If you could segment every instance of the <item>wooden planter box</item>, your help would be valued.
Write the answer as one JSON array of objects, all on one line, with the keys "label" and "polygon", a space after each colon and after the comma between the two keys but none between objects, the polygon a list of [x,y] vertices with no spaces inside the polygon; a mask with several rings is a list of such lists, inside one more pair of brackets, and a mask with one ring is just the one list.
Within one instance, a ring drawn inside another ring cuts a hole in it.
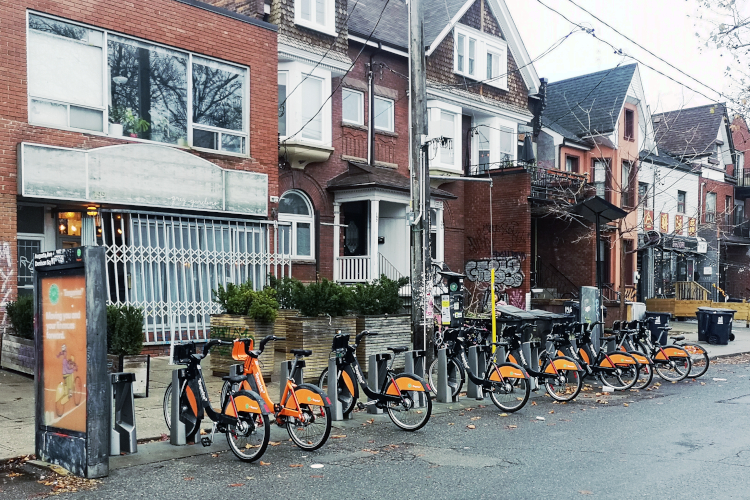
[{"label": "wooden planter box", "polygon": [[4,333],[2,340],[2,351],[0,354],[0,365],[4,368],[13,370],[33,376],[35,371],[35,355],[34,340],[31,340]]},{"label": "wooden planter box", "polygon": [[[219,338],[225,340],[230,340],[252,336],[258,344],[267,335],[275,335],[283,338],[286,334],[287,316],[295,315],[297,311],[280,310],[275,323],[261,323],[247,316],[223,314],[211,316],[210,324],[211,328],[211,338]],[[219,346],[212,349],[210,357],[210,365],[214,376],[223,376],[228,375],[230,366],[239,363],[231,357],[231,347],[223,347]],[[275,359],[275,351],[279,350],[283,360],[285,347],[283,342],[279,342],[274,345],[268,345],[259,359],[263,376],[266,381],[271,381],[273,373],[278,373],[278,368]]]},{"label": "wooden planter box", "polygon": [[135,373],[135,380],[133,384],[133,393],[134,397],[148,397],[149,390],[150,370],[150,355],[119,355],[107,354],[108,361],[107,365],[109,374],[113,373],[124,372]]},{"label": "wooden planter box", "polygon": [[[305,381],[316,381],[323,370],[327,367],[333,338],[338,330],[345,334],[351,335],[352,342],[356,333],[357,319],[353,317],[333,317],[329,326],[329,317],[302,317],[298,316],[287,318],[286,349],[287,353],[292,349],[311,349],[314,353],[305,359],[306,365],[304,372]],[[292,354],[287,354],[288,360],[293,358]]]},{"label": "wooden planter box", "polygon": [[[367,371],[369,355],[389,352],[386,348],[391,347],[408,346],[411,350],[412,344],[411,319],[410,315],[390,315],[386,316],[375,315],[357,317],[356,333],[366,330],[380,334],[378,336],[366,336],[360,344],[357,354],[357,359],[363,371]],[[395,355],[394,369],[403,370],[405,359],[404,354]]]}]

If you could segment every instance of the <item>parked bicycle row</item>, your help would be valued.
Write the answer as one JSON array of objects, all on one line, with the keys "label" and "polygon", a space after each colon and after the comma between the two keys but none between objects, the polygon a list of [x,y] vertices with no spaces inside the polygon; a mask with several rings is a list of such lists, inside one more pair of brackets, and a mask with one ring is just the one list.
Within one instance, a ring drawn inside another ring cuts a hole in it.
[{"label": "parked bicycle row", "polygon": [[[535,324],[517,321],[503,323],[498,342],[489,342],[490,331],[480,323],[469,323],[459,328],[449,328],[435,333],[436,349],[445,349],[448,367],[447,386],[454,397],[460,392],[468,376],[469,380],[483,389],[498,408],[511,412],[520,410],[527,402],[530,389],[544,386],[547,393],[556,401],[571,401],[578,395],[586,377],[594,378],[613,390],[645,389],[652,383],[654,372],[666,381],[678,381],[688,377],[700,377],[708,371],[709,359],[706,350],[698,344],[686,343],[683,336],[673,337],[673,345],[663,345],[651,338],[650,321],[614,322],[611,335],[606,335],[595,341],[593,333],[600,323],[561,323],[553,325],[551,330],[544,333],[544,342],[532,339],[529,333]],[[472,347],[489,357],[482,373],[471,371],[465,352]],[[428,368],[427,378],[434,394],[438,394],[438,357]],[[670,331],[671,327],[660,327],[660,331]]]},{"label": "parked bicycle row", "polygon": [[[261,340],[257,349],[253,349],[255,339],[248,338],[231,341],[211,340],[205,344],[202,354],[196,353],[196,343],[186,343],[175,347],[175,362],[188,365],[179,374],[179,421],[185,425],[185,437],[191,441],[199,438],[204,446],[212,445],[216,432],[225,434],[230,449],[240,460],[251,462],[260,458],[268,447],[271,422],[286,429],[292,441],[303,450],[315,450],[324,445],[330,435],[332,420],[331,410],[332,404],[328,394],[328,369],[319,376],[320,386],[294,382],[301,379],[301,371],[305,365],[304,358],[312,354],[311,350],[291,349],[294,358],[279,402],[275,403],[271,400],[263,378],[258,360],[268,342],[286,339],[270,335]],[[346,416],[358,405],[361,409],[366,405],[357,402],[359,395],[359,385],[369,400],[366,404],[384,410],[399,428],[410,432],[420,429],[430,420],[433,402],[429,396],[430,387],[423,379],[412,373],[397,373],[392,370],[393,357],[386,355],[390,361],[384,373],[383,382],[374,388],[369,386],[356,359],[357,348],[364,337],[378,333],[364,331],[356,336],[354,345],[349,344],[349,335],[337,334],[333,339],[332,352],[335,356],[339,382],[338,399]],[[224,383],[220,397],[220,409],[213,409],[201,368],[201,362],[216,345],[232,345],[232,358],[242,363],[242,374],[223,377]],[[171,431],[173,388],[170,383],[165,392],[163,407],[167,426]],[[210,434],[200,436],[201,421],[206,417],[213,422]],[[407,351],[408,347],[388,347],[394,356]]]}]

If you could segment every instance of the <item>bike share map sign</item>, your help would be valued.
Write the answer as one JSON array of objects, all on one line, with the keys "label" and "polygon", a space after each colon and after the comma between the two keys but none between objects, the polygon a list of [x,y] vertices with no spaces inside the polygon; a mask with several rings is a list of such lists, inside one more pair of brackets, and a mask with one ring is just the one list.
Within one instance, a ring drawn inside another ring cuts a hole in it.
[{"label": "bike share map sign", "polygon": [[40,291],[43,315],[41,319],[43,336],[44,388],[44,425],[72,431],[86,432],[86,349],[87,345],[86,324],[85,281],[82,275],[62,276],[50,276],[40,279]]},{"label": "bike share map sign", "polygon": [[35,451],[39,459],[62,466],[74,474],[89,478],[100,477],[108,475],[109,460],[110,410],[111,402],[106,367],[106,301],[105,256],[103,247],[80,247],[41,253],[34,256],[34,284],[36,377],[36,424]]}]

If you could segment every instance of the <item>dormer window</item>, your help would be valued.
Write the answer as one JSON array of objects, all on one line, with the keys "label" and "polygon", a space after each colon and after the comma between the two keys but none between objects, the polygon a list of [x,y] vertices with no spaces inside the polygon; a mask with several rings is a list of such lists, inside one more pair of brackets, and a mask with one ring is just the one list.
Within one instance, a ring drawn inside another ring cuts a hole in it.
[{"label": "dormer window", "polygon": [[499,37],[492,36],[465,26],[461,25],[455,28],[454,49],[454,70],[457,74],[507,91],[507,43]]},{"label": "dormer window", "polygon": [[337,36],[335,22],[335,0],[295,0],[295,24],[308,28],[333,36]]}]

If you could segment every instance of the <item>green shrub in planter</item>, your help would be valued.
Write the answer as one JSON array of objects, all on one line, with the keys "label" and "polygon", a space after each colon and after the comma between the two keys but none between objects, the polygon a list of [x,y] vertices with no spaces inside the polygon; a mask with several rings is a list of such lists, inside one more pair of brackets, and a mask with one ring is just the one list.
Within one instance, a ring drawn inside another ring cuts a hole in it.
[{"label": "green shrub in planter", "polygon": [[141,309],[133,306],[125,305],[121,306],[111,305],[107,307],[107,350],[109,354],[122,355],[137,355],[141,353],[143,342],[143,325],[144,317]]},{"label": "green shrub in planter", "polygon": [[6,306],[6,312],[13,331],[16,336],[26,339],[33,340],[34,336],[33,326],[34,306],[33,295],[20,296],[17,301],[9,302]]},{"label": "green shrub in planter", "polygon": [[351,308],[352,302],[352,294],[350,289],[333,282],[329,281],[324,278],[320,283],[313,283],[295,290],[294,301],[299,309],[302,316],[316,316],[328,314],[332,316],[342,316],[348,313]]},{"label": "green shrub in planter", "polygon": [[253,290],[252,283],[248,281],[238,286],[232,283],[227,283],[226,288],[222,285],[219,285],[217,290],[213,291],[216,303],[220,304],[224,311],[228,314],[243,315],[247,315],[252,303],[255,298],[256,292]]},{"label": "green shrub in planter", "polygon": [[353,309],[356,314],[361,315],[372,315],[395,314],[400,312],[403,306],[402,302],[398,294],[399,289],[410,281],[406,276],[398,280],[392,280],[381,274],[381,278],[371,283],[358,284],[352,289],[353,305]]},{"label": "green shrub in planter", "polygon": [[298,309],[299,307],[296,303],[296,299],[300,290],[304,288],[303,283],[296,278],[286,277],[279,279],[271,275],[269,278],[269,287],[276,290],[276,299],[281,309]]},{"label": "green shrub in planter", "polygon": [[277,292],[272,288],[265,288],[264,290],[255,294],[255,297],[248,311],[248,316],[249,316],[263,323],[273,323],[276,319],[278,313],[279,305],[278,301],[276,299]]}]

